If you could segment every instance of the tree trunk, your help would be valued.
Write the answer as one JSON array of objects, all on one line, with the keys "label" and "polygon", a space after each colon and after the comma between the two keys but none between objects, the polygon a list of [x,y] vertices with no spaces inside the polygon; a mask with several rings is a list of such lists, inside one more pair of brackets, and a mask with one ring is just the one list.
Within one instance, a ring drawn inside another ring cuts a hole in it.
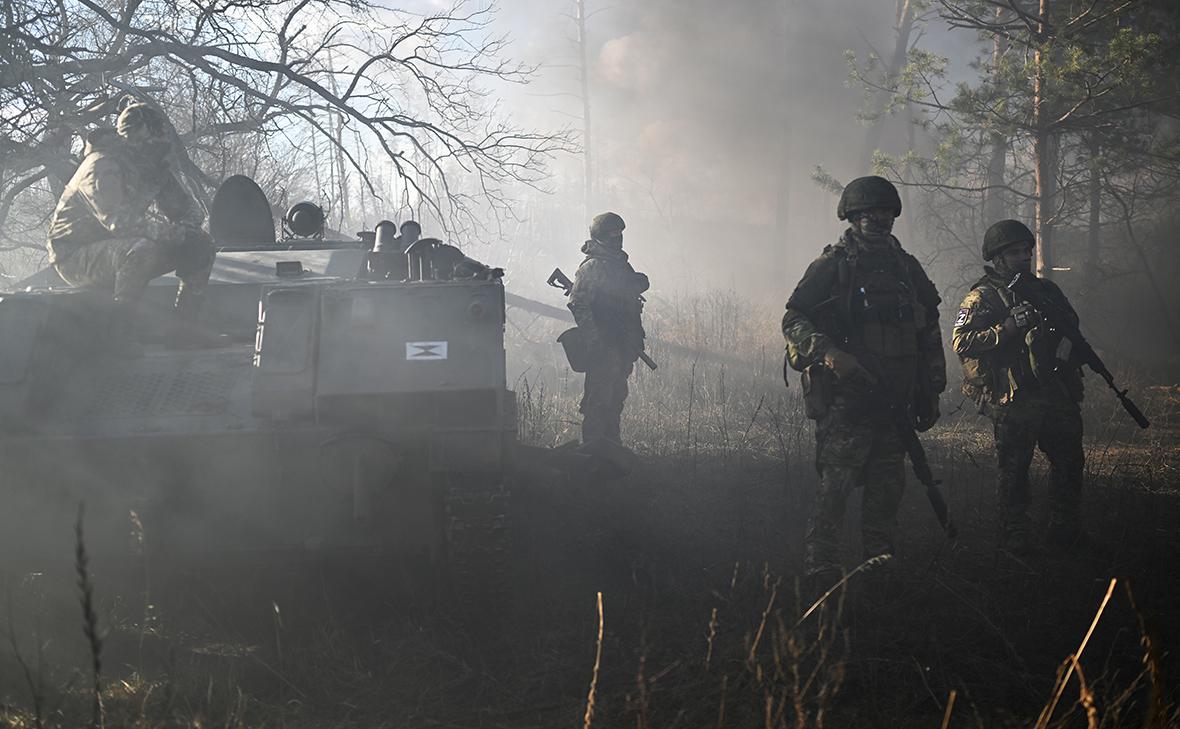
[{"label": "tree trunk", "polygon": [[1052,117],[1047,96],[1047,69],[1050,39],[1048,19],[1050,0],[1039,0],[1039,12],[1036,49],[1034,56],[1034,87],[1033,110],[1035,177],[1036,193],[1035,234],[1037,239],[1036,256],[1036,276],[1049,278],[1054,265],[1053,234],[1053,218],[1056,194],[1057,139],[1051,124]]},{"label": "tree trunk", "polygon": [[588,221],[594,214],[593,207],[593,156],[591,102],[589,92],[588,48],[586,30],[586,0],[576,0],[577,39],[581,94],[583,110],[583,140],[584,184],[583,197],[584,219]]},{"label": "tree trunk", "polygon": [[[916,116],[914,106],[911,102],[907,102],[905,115],[906,131],[907,157],[902,170],[902,182],[908,182],[911,177],[910,173],[911,167],[908,155],[914,151],[916,144],[915,130],[916,126]],[[913,241],[917,228],[914,208],[911,203],[910,185],[900,185],[900,195],[903,205],[903,211],[908,211],[903,216],[903,232],[907,241]]]},{"label": "tree trunk", "polygon": [[1096,133],[1089,138],[1090,165],[1088,182],[1089,204],[1088,237],[1087,244],[1087,258],[1085,266],[1085,281],[1086,289],[1089,294],[1095,292],[1100,282],[1101,222],[1102,182],[1098,159],[1101,153],[1101,145]]},{"label": "tree trunk", "polygon": [[[911,0],[897,0],[897,19],[895,43],[887,71],[886,85],[892,85],[899,75],[907,60],[909,40],[913,26],[913,8]],[[865,145],[862,157],[862,166],[864,170],[870,170],[874,154],[879,147],[885,124],[884,111],[890,95],[888,91],[879,91],[875,96],[873,109],[874,117],[866,133]]]},{"label": "tree trunk", "polygon": [[780,281],[786,277],[787,248],[789,244],[789,219],[791,159],[791,98],[787,91],[790,65],[785,62],[791,46],[791,35],[792,25],[789,10],[791,0],[787,0],[782,7],[783,13],[780,58],[784,61],[781,67],[783,75],[779,103],[779,137],[778,162],[776,171],[775,230],[772,245],[772,281]]},{"label": "tree trunk", "polygon": [[[994,126],[988,135],[990,151],[987,169],[986,185],[987,189],[984,194],[983,225],[989,226],[997,221],[1008,217],[1005,213],[1006,206],[1002,189],[1006,181],[1006,157],[1009,144],[1009,139]],[[998,83],[1001,63],[1008,46],[1007,39],[997,32],[993,38],[993,49],[991,70],[994,84]],[[995,21],[1000,24],[1005,20],[1006,12],[1001,8],[995,8]]]}]

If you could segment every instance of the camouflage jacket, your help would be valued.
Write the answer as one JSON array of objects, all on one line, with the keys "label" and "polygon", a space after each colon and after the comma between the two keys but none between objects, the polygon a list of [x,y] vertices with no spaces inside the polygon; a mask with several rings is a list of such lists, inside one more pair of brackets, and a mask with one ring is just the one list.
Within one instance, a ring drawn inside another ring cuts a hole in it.
[{"label": "camouflage jacket", "polygon": [[[823,361],[825,353],[832,347],[844,349],[859,357],[868,352],[876,354],[877,364],[889,370],[890,379],[897,379],[899,394],[906,395],[915,383],[931,394],[941,393],[946,387],[946,369],[939,324],[939,294],[916,258],[903,250],[895,237],[888,246],[868,248],[850,228],[810,265],[788,301],[782,325],[790,366],[799,371]],[[865,288],[873,280],[893,285],[891,289],[900,301],[890,337],[904,339],[884,347],[867,340],[881,329],[869,330],[867,319],[874,306]]]},{"label": "camouflage jacket", "polygon": [[84,149],[84,158],[65,188],[54,212],[48,234],[48,245],[51,263],[62,259],[81,246],[102,239],[134,237],[162,238],[167,227],[149,217],[151,208],[173,224],[199,226],[203,221],[204,213],[166,164],[149,167],[130,153],[122,139],[111,130],[104,129],[91,134]]},{"label": "camouflage jacket", "polygon": [[606,346],[614,348],[630,361],[634,361],[643,350],[644,332],[641,321],[642,303],[640,296],[648,287],[648,278],[634,270],[625,251],[589,239],[581,248],[586,257],[576,272],[568,306],[591,349]]},{"label": "camouflage jacket", "polygon": [[[1021,337],[1004,337],[1003,329],[1013,307],[1021,303],[1007,287],[1007,278],[989,266],[985,266],[985,276],[975,283],[962,302],[952,328],[952,345],[964,369],[963,392],[978,403],[982,411],[993,405],[1002,405],[1042,390],[1038,375],[1037,353],[1042,352],[1042,359],[1055,356],[1058,343],[1037,327]],[[1065,392],[1078,401],[1082,395],[1081,370],[1077,365],[1063,368],[1054,368],[1053,382],[1049,392]],[[1064,293],[1055,283],[1046,279],[1037,279],[1045,297],[1054,302],[1077,323],[1078,317]]]}]

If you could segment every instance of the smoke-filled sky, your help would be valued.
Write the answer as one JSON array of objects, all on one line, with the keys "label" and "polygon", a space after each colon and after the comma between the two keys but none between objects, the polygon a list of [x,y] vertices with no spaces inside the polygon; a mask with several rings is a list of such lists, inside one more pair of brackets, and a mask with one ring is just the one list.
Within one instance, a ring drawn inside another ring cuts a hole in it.
[{"label": "smoke-filled sky", "polygon": [[[596,190],[594,210],[614,208],[628,220],[628,249],[655,280],[677,288],[733,287],[777,296],[786,292],[807,263],[842,230],[834,215],[835,197],[809,180],[818,164],[843,181],[868,172],[860,167],[866,129],[855,117],[862,103],[862,90],[848,84],[847,50],[863,57],[873,47],[885,55],[893,48],[894,0],[745,0],[736,4],[702,0],[588,0],[588,29]],[[496,25],[511,36],[514,57],[540,66],[534,84],[509,91],[503,106],[527,127],[581,126],[573,0],[502,0]],[[568,156],[555,164],[557,194],[547,201],[561,222],[532,226],[533,241],[517,241],[540,251],[538,269],[575,262],[586,224],[581,207],[581,158]],[[970,55],[966,35],[951,37],[936,18],[921,44],[939,52],[958,42],[960,59]],[[919,252],[923,245],[915,240],[906,245]]]},{"label": "smoke-filled sky", "polygon": [[[593,134],[588,146],[594,166],[592,200],[587,211],[583,199],[583,155],[566,152],[553,161],[548,196],[523,187],[507,193],[519,221],[461,234],[454,241],[475,256],[506,268],[506,283],[518,293],[539,293],[554,266],[576,267],[591,215],[611,209],[627,219],[626,246],[636,266],[652,276],[653,294],[733,288],[752,298],[784,299],[808,263],[844,229],[835,216],[836,196],[811,180],[818,166],[842,182],[871,172],[865,152],[867,127],[857,119],[866,102],[863,87],[850,80],[849,51],[862,63],[873,52],[889,58],[895,43],[897,0],[609,0],[586,0],[589,80]],[[509,36],[505,59],[537,66],[529,85],[489,84],[488,101],[526,129],[583,131],[575,0],[471,0],[459,13],[496,7],[489,33]],[[967,31],[952,31],[936,13],[929,11],[910,37],[911,43],[948,57],[950,83],[971,77],[969,63],[983,48]],[[893,154],[906,152],[906,121],[891,117],[879,145]],[[911,215],[905,215],[897,229],[907,249],[921,257],[938,243],[909,236]],[[404,10],[411,13],[448,13],[454,0],[405,0]],[[429,229],[440,227],[427,210],[416,210]],[[919,131],[914,142],[920,152],[926,145]]]}]

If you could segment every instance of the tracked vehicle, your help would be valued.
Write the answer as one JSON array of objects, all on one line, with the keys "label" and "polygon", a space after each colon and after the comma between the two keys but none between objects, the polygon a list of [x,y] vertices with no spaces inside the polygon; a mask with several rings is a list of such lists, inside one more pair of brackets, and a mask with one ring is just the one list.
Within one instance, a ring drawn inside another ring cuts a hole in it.
[{"label": "tracked vehicle", "polygon": [[515,439],[515,402],[505,377],[503,285],[496,277],[456,279],[432,258],[430,247],[415,246],[405,280],[364,280],[374,234],[347,240],[325,238],[320,208],[303,202],[284,215],[282,235],[276,237],[269,204],[251,179],[238,177],[224,183],[211,208],[210,229],[220,248],[199,323],[223,336],[223,345],[184,350],[168,344],[176,279],[155,280],[144,299],[138,327],[145,356],[127,360],[107,353],[105,340],[112,316],[105,293],[74,289],[52,280],[52,271],[0,299],[0,445],[5,553],[32,558],[48,543],[69,548],[74,510],[84,500],[91,551],[120,550],[139,540],[172,557],[268,558],[273,555],[390,554],[449,569],[454,581],[474,590],[498,580],[505,556],[505,475]]}]

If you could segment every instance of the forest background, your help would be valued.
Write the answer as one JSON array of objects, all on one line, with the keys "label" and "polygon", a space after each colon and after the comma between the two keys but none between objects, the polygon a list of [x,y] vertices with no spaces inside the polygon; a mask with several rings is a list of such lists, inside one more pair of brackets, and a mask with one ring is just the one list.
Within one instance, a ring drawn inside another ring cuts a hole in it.
[{"label": "forest background", "polygon": [[1017,217],[1036,229],[1041,242],[1038,266],[1078,301],[1098,348],[1140,361],[1173,361],[1180,344],[1180,301],[1165,283],[1180,272],[1180,255],[1171,243],[1180,173],[1180,10],[1171,2],[925,0],[809,2],[805,0],[759,0],[725,7],[704,1],[588,2],[409,2],[396,9],[364,0],[347,3],[220,0],[192,3],[19,0],[5,5],[0,47],[0,268],[11,284],[45,265],[44,230],[57,195],[77,164],[86,132],[111,123],[119,97],[129,94],[151,99],[169,112],[183,147],[173,164],[205,204],[225,176],[243,172],[259,180],[277,212],[305,198],[325,204],[331,228],[351,234],[384,219],[420,218],[427,229],[506,269],[509,290],[538,294],[549,269],[576,265],[589,216],[608,208],[624,214],[634,263],[652,276],[655,306],[688,292],[735,291],[764,310],[771,335],[779,308],[807,263],[842,230],[833,213],[840,182],[877,171],[902,184],[906,209],[897,231],[905,246],[929,266],[951,308],[978,274],[981,234],[996,218]]}]

